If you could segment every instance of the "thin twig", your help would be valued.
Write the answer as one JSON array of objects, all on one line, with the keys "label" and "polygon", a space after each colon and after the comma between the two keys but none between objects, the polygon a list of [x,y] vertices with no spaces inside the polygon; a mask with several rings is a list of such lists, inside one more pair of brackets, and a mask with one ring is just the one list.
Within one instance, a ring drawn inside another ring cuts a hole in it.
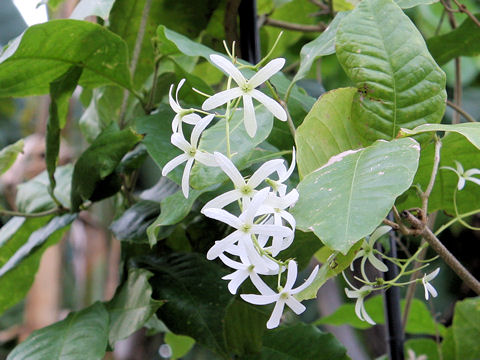
[{"label": "thin twig", "polygon": [[329,5],[324,4],[322,1],[316,0],[308,0],[312,3],[320,8],[324,10],[328,10],[328,11],[330,10],[328,6]]},{"label": "thin twig", "polygon": [[447,100],[447,105],[449,106],[464,117],[467,121],[472,122],[477,122],[473,117],[460,107],[458,106],[454,103],[449,100]]},{"label": "thin twig", "polygon": [[421,195],[423,216],[422,218],[425,224],[426,222],[428,211],[428,204],[429,198],[433,189],[438,171],[439,164],[440,160],[440,152],[442,144],[440,139],[436,136],[435,142],[435,146],[433,164],[432,172],[430,178],[428,185],[425,191]]},{"label": "thin twig", "polygon": [[288,22],[269,18],[270,17],[265,17],[263,24],[269,26],[276,27],[288,30],[304,32],[322,32],[328,27],[324,24],[314,25],[308,25]]},{"label": "thin twig", "polygon": [[467,8],[467,6],[458,2],[458,0],[453,0],[459,9],[458,10],[459,12],[464,13],[479,27],[480,27],[480,22],[476,17],[476,16],[471,13]]},{"label": "thin twig", "polygon": [[0,209],[0,215],[5,216],[13,216],[29,218],[33,218],[44,217],[49,215],[62,214],[68,212],[68,210],[63,208],[55,208],[41,212],[35,213],[25,213],[3,209]]}]

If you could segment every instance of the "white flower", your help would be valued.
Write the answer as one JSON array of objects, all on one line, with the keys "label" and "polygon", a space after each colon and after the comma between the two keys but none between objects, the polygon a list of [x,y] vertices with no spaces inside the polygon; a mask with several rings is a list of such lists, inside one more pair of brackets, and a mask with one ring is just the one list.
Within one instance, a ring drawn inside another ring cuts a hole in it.
[{"label": "white flower", "polygon": [[218,166],[213,156],[197,148],[200,135],[212,120],[215,115],[208,115],[197,123],[192,131],[190,144],[187,142],[182,133],[174,133],[171,137],[171,143],[183,151],[184,151],[184,154],[179,155],[171,160],[163,167],[162,174],[164,176],[181,164],[186,161],[184,172],[182,178],[182,190],[185,197],[188,198],[189,190],[189,179],[190,173],[194,160],[199,161],[199,162],[208,166]]},{"label": "white flower", "polygon": [[282,196],[286,194],[287,186],[283,183],[290,177],[294,170],[296,162],[296,156],[295,147],[293,147],[292,154],[292,160],[289,168],[287,169],[284,165],[277,169],[278,180],[267,179],[267,183],[271,186],[274,192],[278,193]]},{"label": "white flower", "polygon": [[[362,275],[366,277],[365,270],[364,270],[366,259],[378,270],[382,272],[388,271],[388,267],[375,256],[375,251],[374,247],[376,240],[391,230],[391,226],[381,226],[374,231],[371,235],[368,241],[364,241],[362,245],[362,249],[356,254],[350,266],[350,269],[353,270],[353,262],[358,258],[362,257],[361,263],[361,267]],[[368,278],[364,279],[368,281]]]},{"label": "white flower", "polygon": [[210,58],[212,62],[229,76],[237,83],[238,87],[225,90],[210,97],[202,104],[202,109],[207,111],[218,107],[236,98],[243,97],[244,115],[244,124],[247,132],[251,137],[255,136],[257,126],[252,98],[254,98],[264,105],[275,117],[282,121],[287,121],[287,114],[280,104],[255,88],[263,83],[276,73],[281,70],[285,63],[285,59],[279,58],[272,60],[248,80],[242,74],[229,60],[219,55],[211,54]]},{"label": "white flower", "polygon": [[461,163],[457,161],[455,161],[456,167],[456,169],[446,166],[440,168],[443,169],[447,169],[452,171],[456,173],[459,178],[458,182],[457,187],[459,191],[463,189],[467,180],[475,183],[480,186],[480,179],[472,176],[474,175],[478,175],[480,174],[480,170],[475,168],[470,169],[466,171],[465,172]]},{"label": "white flower", "polygon": [[373,289],[371,286],[365,285],[358,289],[352,290],[345,287],[345,291],[348,298],[356,298],[357,300],[355,306],[355,312],[357,316],[360,320],[368,322],[372,325],[376,324],[371,318],[366,311],[364,304],[364,298],[369,294],[370,294]]},{"label": "white flower", "polygon": [[255,188],[263,182],[269,175],[283,167],[283,160],[279,159],[270,160],[260,166],[260,168],[255,171],[250,178],[246,181],[230,159],[224,155],[218,152],[214,152],[214,156],[217,163],[220,167],[233,182],[235,189],[227,192],[213,199],[206,204],[202,209],[213,208],[222,208],[231,203],[241,198],[243,206],[247,206],[251,198],[255,195],[256,191]]},{"label": "white flower", "polygon": [[174,133],[178,132],[183,134],[182,127],[182,121],[187,123],[193,125],[197,124],[201,119],[199,115],[194,113],[192,109],[184,109],[180,106],[178,98],[178,94],[180,89],[183,85],[186,79],[182,79],[179,83],[177,87],[176,94],[176,100],[174,100],[172,96],[172,92],[174,85],[172,84],[169,91],[169,102],[171,107],[176,114],[172,122],[172,130]]},{"label": "white flower", "polygon": [[428,300],[429,298],[429,294],[433,295],[431,296],[435,298],[438,294],[436,290],[430,283],[438,274],[440,270],[440,268],[438,268],[429,274],[425,274],[423,278],[422,279],[422,283],[424,287],[425,295],[425,299]]},{"label": "white flower", "polygon": [[279,289],[277,294],[262,281],[253,283],[262,295],[250,294],[242,294],[240,295],[242,299],[250,303],[258,305],[264,305],[272,303],[276,303],[273,311],[267,323],[267,328],[271,329],[276,327],[279,325],[285,304],[289,306],[297,315],[301,313],[305,310],[305,306],[292,296],[307,288],[313,281],[318,271],[318,264],[305,282],[297,288],[293,289],[297,276],[297,263],[291,259],[288,264],[288,270],[287,279],[284,287]]}]

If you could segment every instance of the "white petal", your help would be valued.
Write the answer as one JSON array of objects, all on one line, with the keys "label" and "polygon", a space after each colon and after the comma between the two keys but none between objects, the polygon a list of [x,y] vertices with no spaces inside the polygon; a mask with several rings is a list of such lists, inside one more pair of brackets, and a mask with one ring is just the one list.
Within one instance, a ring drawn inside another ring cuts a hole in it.
[{"label": "white petal", "polygon": [[480,185],[480,179],[472,177],[466,177],[465,179],[474,183],[478,185]]},{"label": "white petal", "polygon": [[248,80],[248,84],[250,84],[254,89],[258,86],[263,83],[276,73],[280,71],[283,67],[285,63],[285,58],[277,58],[272,60],[268,63],[262,68],[254,75]]},{"label": "white petal", "polygon": [[457,172],[461,175],[463,175],[464,171],[464,169],[461,163],[455,160],[456,168],[457,168]]},{"label": "white petal", "polygon": [[237,231],[235,231],[223,239],[219,241],[216,241],[214,245],[211,247],[207,253],[207,258],[208,260],[212,260],[219,256],[222,253],[228,248],[237,242],[240,237],[241,237],[241,233]]},{"label": "white petal", "polygon": [[369,257],[367,257],[371,264],[378,270],[382,272],[386,272],[388,271],[388,267],[381,261],[378,259],[373,252],[370,252],[368,256]]},{"label": "white petal", "polygon": [[427,283],[424,284],[425,292],[425,299],[428,300],[429,296],[428,297],[429,293],[434,297],[436,297],[438,294],[436,290],[431,284]]},{"label": "white petal", "polygon": [[193,158],[189,158],[187,161],[182,178],[182,191],[186,199],[187,197],[188,199],[189,191],[189,181],[190,173],[193,163],[194,159]]},{"label": "white petal", "polygon": [[345,292],[348,298],[359,298],[360,296],[360,291],[358,290],[353,290],[346,288],[345,287]]},{"label": "white petal", "polygon": [[231,160],[220,152],[214,152],[214,156],[218,164],[221,168],[232,181],[236,188],[241,188],[246,184],[242,176]]},{"label": "white petal", "polygon": [[459,191],[463,189],[465,185],[465,179],[463,177],[459,177],[458,183],[457,187]]},{"label": "white petal", "polygon": [[247,132],[250,137],[254,137],[256,133],[257,127],[254,108],[252,100],[252,97],[249,95],[243,95],[244,115],[244,124]]},{"label": "white petal", "polygon": [[293,297],[289,297],[286,301],[286,304],[292,309],[294,313],[298,315],[305,311],[306,309],[306,307]]},{"label": "white petal", "polygon": [[242,195],[240,191],[236,189],[235,189],[222,194],[211,200],[206,204],[205,205],[202,210],[203,212],[203,209],[212,208],[217,208],[221,209],[225,207],[227,205],[239,199]]},{"label": "white petal", "polygon": [[239,245],[244,248],[248,258],[248,261],[253,265],[256,272],[263,273],[268,273],[270,269],[268,268],[271,263],[267,263],[266,259],[260,255],[254,247],[251,239],[249,235],[242,236],[242,237],[239,241]]},{"label": "white petal", "polygon": [[480,174],[480,170],[475,168],[471,168],[473,169],[470,169],[466,171],[465,170],[464,177],[469,177],[473,175],[477,175]]},{"label": "white petal", "polygon": [[185,154],[181,154],[171,160],[166,164],[165,165],[162,170],[162,176],[166,176],[168,173],[181,164],[189,159],[187,155]]},{"label": "white petal", "polygon": [[363,317],[363,319],[367,322],[372,325],[374,325],[376,324],[371,317],[370,317],[365,308],[364,305],[363,301],[362,300],[361,310]]},{"label": "white petal", "polygon": [[199,138],[201,134],[210,123],[213,120],[214,116],[213,114],[210,114],[201,119],[195,126],[192,131],[191,138],[191,143],[193,147],[197,148]]},{"label": "white petal", "polygon": [[[235,261],[226,256],[222,254],[220,254],[219,257],[222,262],[229,267],[238,270],[244,270],[246,266],[242,263]],[[232,275],[230,274],[231,275],[226,275],[228,276]]]},{"label": "white petal", "polygon": [[287,280],[284,289],[289,292],[292,288],[297,278],[297,264],[294,260],[290,260],[288,264],[288,269]]},{"label": "white petal", "polygon": [[171,142],[172,144],[186,153],[188,153],[191,148],[191,146],[185,139],[183,135],[183,134],[178,133],[174,133],[171,137]]},{"label": "white petal", "polygon": [[236,228],[236,229],[240,228],[243,224],[237,217],[222,209],[212,208],[207,208],[202,210],[202,213],[206,216],[225,223],[232,227]]},{"label": "white petal", "polygon": [[254,89],[250,94],[254,98],[264,105],[275,117],[282,121],[286,121],[287,119],[287,114],[283,107],[276,101],[266,95],[258,90]]},{"label": "white petal", "polygon": [[[270,189],[266,188],[257,192],[252,199],[249,205],[243,211],[239,218],[242,221],[247,224],[252,224],[255,216],[259,208],[264,202],[268,195],[269,190]],[[266,225],[252,225],[252,233],[254,227],[264,226]]]},{"label": "white petal", "polygon": [[283,166],[283,160],[279,159],[274,159],[276,160],[271,160],[266,162],[259,167],[253,174],[247,182],[247,184],[254,189],[263,181],[274,172],[278,170],[279,167]]},{"label": "white petal", "polygon": [[174,86],[173,83],[170,87],[169,94],[169,103],[172,109],[178,114],[182,110],[180,106],[176,103],[172,96],[172,91]]},{"label": "white petal", "polygon": [[216,65],[228,75],[232,77],[239,86],[245,85],[246,81],[246,80],[239,70],[233,65],[231,61],[222,56],[214,54],[213,53],[210,57],[211,61]]},{"label": "white petal", "polygon": [[440,270],[440,268],[439,267],[434,270],[434,271],[429,274],[425,276],[425,281],[428,282],[432,281],[438,274]]},{"label": "white petal", "polygon": [[276,303],[273,311],[266,325],[268,329],[272,329],[278,326],[280,322],[281,316],[282,316],[285,303],[286,302],[282,299],[278,299],[277,303]]},{"label": "white petal", "polygon": [[198,114],[192,113],[190,114],[185,115],[182,117],[182,121],[188,124],[193,125],[197,124],[201,119],[201,118]]},{"label": "white petal", "polygon": [[183,134],[181,126],[181,118],[179,114],[176,114],[172,122],[172,132],[174,133],[179,132],[182,134]]},{"label": "white petal", "polygon": [[213,167],[217,167],[218,165],[213,155],[209,153],[199,150],[197,150],[195,154],[195,159],[201,163],[207,166]]},{"label": "white petal", "polygon": [[373,233],[372,233],[368,242],[372,247],[373,245],[376,241],[378,239],[389,232],[392,228],[390,226],[386,225],[378,227]]},{"label": "white petal", "polygon": [[248,278],[248,273],[245,271],[237,270],[239,271],[234,272],[235,275],[228,284],[228,288],[229,290],[232,294],[236,294],[237,291],[239,286]]},{"label": "white petal", "polygon": [[363,305],[363,297],[358,297],[355,306],[355,312],[357,316],[360,320],[365,321],[363,317],[362,311]]},{"label": "white petal", "polygon": [[293,172],[295,167],[296,161],[296,156],[295,147],[293,147],[292,154],[292,160],[289,168],[287,172],[281,175],[279,174],[279,181],[282,182],[286,181],[291,175]]},{"label": "white petal", "polygon": [[285,226],[271,225],[266,225],[254,224],[253,226],[252,224],[251,232],[255,234],[274,236],[284,237],[291,236],[293,233],[292,229],[289,228]]},{"label": "white petal", "polygon": [[241,298],[247,302],[257,305],[264,305],[269,304],[274,302],[278,300],[278,296],[277,294],[271,295],[266,295],[246,294],[240,294]]},{"label": "white petal", "polygon": [[184,78],[182,79],[181,79],[177,87],[176,92],[176,103],[179,104],[178,95],[181,88],[185,82],[187,80]]},{"label": "white petal", "polygon": [[205,100],[202,105],[202,109],[206,111],[216,108],[238,97],[242,96],[243,92],[239,87],[236,87],[231,89],[225,90],[212,96]]},{"label": "white petal", "polygon": [[313,270],[312,272],[305,282],[301,285],[291,291],[292,294],[296,294],[302,291],[312,284],[316,277],[319,270],[319,266],[317,265]]},{"label": "white petal", "polygon": [[255,272],[251,272],[250,274],[250,278],[253,284],[262,295],[277,296],[279,296],[272,289],[265,284],[265,283]]}]

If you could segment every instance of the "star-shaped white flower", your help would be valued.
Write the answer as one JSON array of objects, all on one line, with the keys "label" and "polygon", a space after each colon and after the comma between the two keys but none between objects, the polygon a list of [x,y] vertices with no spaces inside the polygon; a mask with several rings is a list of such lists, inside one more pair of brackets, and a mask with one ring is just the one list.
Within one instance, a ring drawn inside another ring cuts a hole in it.
[{"label": "star-shaped white flower", "polygon": [[169,102],[171,107],[176,114],[172,122],[172,130],[174,133],[178,132],[183,134],[182,127],[182,122],[184,122],[193,125],[197,124],[201,119],[199,115],[194,113],[192,109],[183,109],[180,105],[178,98],[178,96],[180,89],[183,85],[185,83],[185,79],[182,79],[179,83],[176,90],[176,99],[177,100],[173,99],[172,93],[174,85],[172,84],[169,91]]},{"label": "star-shaped white flower", "polygon": [[298,293],[304,290],[313,282],[318,271],[318,264],[314,269],[306,281],[301,285],[296,288],[293,288],[297,277],[297,263],[291,259],[288,264],[288,268],[287,279],[284,287],[279,289],[279,293],[276,293],[266,285],[263,281],[259,282],[254,282],[255,287],[260,291],[261,295],[251,294],[242,294],[240,295],[242,299],[250,303],[258,305],[264,305],[272,303],[276,303],[273,311],[267,323],[267,328],[271,329],[276,327],[279,325],[285,304],[291,308],[297,315],[301,313],[306,309],[304,305],[299,302],[293,295]]},{"label": "star-shaped white flower", "polygon": [[456,169],[446,166],[440,168],[443,169],[447,169],[452,171],[456,173],[459,178],[458,182],[457,187],[459,191],[463,189],[467,180],[475,183],[480,186],[480,178],[477,178],[472,175],[478,175],[480,174],[480,170],[475,168],[470,169],[466,171],[464,171],[464,169],[461,163],[457,161],[455,161],[456,167]]},{"label": "star-shaped white flower", "polygon": [[388,271],[387,266],[375,256],[375,251],[374,247],[375,243],[379,238],[387,233],[391,230],[391,226],[379,226],[371,235],[368,240],[363,242],[361,250],[358,251],[351,263],[350,268],[353,271],[353,262],[357,259],[361,257],[361,268],[362,274],[367,281],[368,279],[366,276],[365,267],[365,263],[367,259],[378,271],[384,272]]},{"label": "star-shaped white flower", "polygon": [[365,297],[371,293],[373,289],[371,286],[365,285],[358,289],[352,290],[345,287],[345,291],[348,298],[353,298],[357,299],[355,306],[355,312],[357,316],[360,320],[368,322],[372,325],[376,324],[371,318],[366,311],[364,305],[364,301]]},{"label": "star-shaped white flower", "polygon": [[294,170],[296,162],[296,156],[295,147],[293,147],[292,154],[292,161],[288,170],[285,165],[277,169],[278,180],[268,179],[267,182],[272,188],[274,192],[279,194],[282,196],[286,194],[287,186],[288,185],[282,184],[290,177]]},{"label": "star-shaped white flower", "polygon": [[212,62],[229,76],[237,83],[238,87],[225,90],[210,97],[202,104],[202,109],[207,111],[218,107],[236,98],[243,97],[244,115],[244,123],[247,133],[252,137],[256,135],[257,126],[252,98],[254,98],[264,105],[275,117],[282,121],[287,121],[287,114],[280,104],[258,90],[255,89],[276,73],[281,70],[285,63],[285,59],[279,58],[272,60],[248,80],[242,74],[231,62],[222,56],[213,54],[209,56]]},{"label": "star-shaped white flower", "polygon": [[428,300],[431,293],[432,297],[436,297],[438,294],[436,290],[430,283],[438,274],[440,270],[440,268],[438,268],[429,274],[425,274],[422,279],[422,283],[424,287],[425,295],[425,299]]},{"label": "star-shaped white flower", "polygon": [[163,168],[162,175],[165,176],[175,168],[184,162],[186,163],[182,179],[182,190],[185,197],[188,198],[189,190],[189,181],[190,173],[194,160],[199,161],[199,162],[208,166],[217,166],[217,163],[212,155],[197,148],[200,136],[203,131],[213,119],[215,115],[208,115],[200,120],[195,126],[192,131],[190,144],[187,142],[182,133],[173,133],[171,137],[171,143],[184,152],[183,154],[179,155],[168,162]]},{"label": "star-shaped white flower", "polygon": [[256,187],[260,185],[264,180],[274,172],[279,171],[280,167],[284,167],[283,160],[279,159],[270,160],[261,165],[260,168],[255,171],[250,178],[246,181],[230,159],[221,153],[218,152],[214,152],[215,159],[218,165],[233,182],[235,189],[222,194],[211,200],[202,209],[213,208],[223,208],[227,205],[237,200],[242,199],[242,205],[247,206],[251,199],[255,194],[257,192]]}]

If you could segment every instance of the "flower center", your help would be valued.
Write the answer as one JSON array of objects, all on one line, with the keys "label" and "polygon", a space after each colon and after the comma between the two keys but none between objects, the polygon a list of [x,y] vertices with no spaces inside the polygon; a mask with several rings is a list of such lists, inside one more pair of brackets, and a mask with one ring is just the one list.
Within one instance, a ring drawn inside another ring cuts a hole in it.
[{"label": "flower center", "polygon": [[253,88],[250,84],[246,83],[240,86],[240,88],[244,93],[248,93],[253,90]]},{"label": "flower center", "polygon": [[246,185],[244,186],[243,186],[239,189],[242,194],[245,195],[251,195],[253,191],[253,190],[250,186]]},{"label": "flower center", "polygon": [[194,157],[196,153],[196,148],[192,147],[188,150],[187,154],[192,157]]},{"label": "flower center", "polygon": [[285,300],[289,298],[289,296],[288,292],[283,292],[280,294],[280,298]]},{"label": "flower center", "polygon": [[246,233],[249,233],[251,229],[252,226],[249,224],[243,224],[240,229],[242,231]]}]

